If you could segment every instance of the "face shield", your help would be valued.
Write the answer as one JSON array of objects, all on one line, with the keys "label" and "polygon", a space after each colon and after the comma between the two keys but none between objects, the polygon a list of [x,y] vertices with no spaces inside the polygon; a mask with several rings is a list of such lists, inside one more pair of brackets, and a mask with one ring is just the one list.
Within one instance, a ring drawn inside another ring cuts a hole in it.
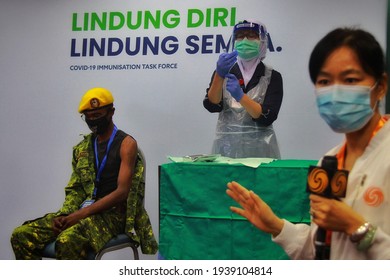
[{"label": "face shield", "polygon": [[[234,26],[232,39],[233,43],[233,46],[235,46],[237,40],[241,40],[245,37],[250,40],[251,39],[260,39],[259,52],[259,56],[262,61],[265,58],[267,50],[268,44],[268,34],[265,25],[259,22],[249,21],[245,20],[239,23]],[[257,38],[253,38],[256,36],[257,34]]]}]

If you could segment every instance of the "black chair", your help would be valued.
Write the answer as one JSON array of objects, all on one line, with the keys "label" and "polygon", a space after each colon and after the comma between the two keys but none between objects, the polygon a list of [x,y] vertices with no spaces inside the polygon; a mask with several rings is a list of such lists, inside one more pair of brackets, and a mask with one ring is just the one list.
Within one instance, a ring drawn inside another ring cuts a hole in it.
[{"label": "black chair", "polygon": [[[118,250],[129,247],[132,249],[133,255],[134,260],[139,260],[139,253],[138,251],[139,243],[133,240],[125,233],[121,233],[109,240],[106,244],[100,251],[96,253],[91,250],[87,252],[87,259],[92,260],[100,260],[106,253]],[[45,246],[42,255],[43,258],[49,258],[54,259],[56,258],[55,249],[55,241],[54,241]],[[145,157],[141,149],[138,149],[138,160],[140,160],[142,164],[141,165],[143,168],[142,177],[141,179],[143,183],[145,182],[146,170],[146,164]]]}]

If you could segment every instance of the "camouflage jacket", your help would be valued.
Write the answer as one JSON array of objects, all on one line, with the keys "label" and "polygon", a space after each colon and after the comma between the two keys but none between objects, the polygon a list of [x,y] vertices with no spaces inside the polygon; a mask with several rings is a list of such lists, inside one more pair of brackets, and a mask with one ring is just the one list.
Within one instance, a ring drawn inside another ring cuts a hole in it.
[{"label": "camouflage jacket", "polygon": [[[94,188],[94,180],[96,176],[94,165],[95,158],[94,158],[92,134],[85,136],[80,143],[73,147],[72,168],[72,175],[65,189],[65,200],[62,207],[57,213],[57,215],[66,215],[75,212],[84,200],[90,199]],[[137,160],[131,187],[127,201],[127,205],[125,233],[140,244],[142,253],[147,254],[155,254],[159,248],[153,232],[149,217],[144,207],[145,184],[144,171],[144,164],[139,153]]]}]

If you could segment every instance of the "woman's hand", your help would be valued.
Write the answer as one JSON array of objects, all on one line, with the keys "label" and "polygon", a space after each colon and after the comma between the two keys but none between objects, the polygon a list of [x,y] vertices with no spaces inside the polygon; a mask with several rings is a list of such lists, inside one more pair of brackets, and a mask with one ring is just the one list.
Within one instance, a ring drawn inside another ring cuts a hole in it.
[{"label": "woman's hand", "polygon": [[235,50],[230,53],[224,53],[220,54],[220,55],[217,62],[216,69],[217,74],[222,78],[226,78],[225,77],[233,66],[236,63],[238,54],[237,50]]},{"label": "woman's hand", "polygon": [[323,197],[317,195],[311,194],[309,198],[310,200],[310,210],[312,217],[312,221],[322,228],[329,230],[343,232],[350,235],[360,226],[366,222],[364,218],[359,214],[354,211],[350,206],[343,202],[338,200]]},{"label": "woman's hand", "polygon": [[275,237],[280,233],[284,225],[284,221],[275,215],[270,207],[257,195],[252,191],[250,191],[238,183],[233,181],[227,184],[228,189],[227,189],[226,193],[239,204],[243,208],[234,207],[230,207],[231,211],[240,215],[247,219],[256,227],[263,231],[271,234]]}]

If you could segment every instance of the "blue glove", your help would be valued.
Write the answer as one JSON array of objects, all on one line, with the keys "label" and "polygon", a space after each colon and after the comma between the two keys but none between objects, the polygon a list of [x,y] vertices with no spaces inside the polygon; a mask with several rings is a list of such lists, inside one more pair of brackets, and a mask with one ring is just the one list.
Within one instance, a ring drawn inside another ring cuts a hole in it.
[{"label": "blue glove", "polygon": [[238,102],[241,100],[244,94],[244,93],[240,85],[238,80],[234,74],[228,73],[226,76],[226,78],[228,78],[226,85],[227,92],[228,91],[229,91],[232,97]]},{"label": "blue glove", "polygon": [[233,52],[229,53],[222,53],[219,57],[218,61],[217,62],[216,71],[220,77],[225,78],[226,74],[228,74],[230,70],[235,63],[237,59],[238,52],[235,50]]}]

